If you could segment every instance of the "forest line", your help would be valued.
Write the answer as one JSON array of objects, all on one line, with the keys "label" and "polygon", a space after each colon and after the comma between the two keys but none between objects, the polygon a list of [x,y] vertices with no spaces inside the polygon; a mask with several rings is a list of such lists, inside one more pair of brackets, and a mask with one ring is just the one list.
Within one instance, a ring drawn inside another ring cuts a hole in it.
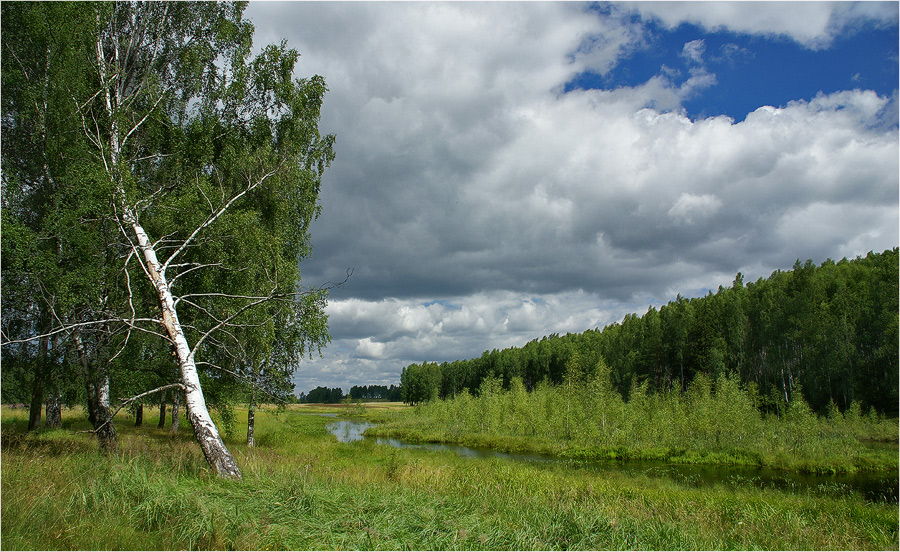
[{"label": "forest line", "polygon": [[898,402],[898,248],[849,260],[795,263],[791,271],[776,270],[767,278],[745,284],[739,272],[731,286],[692,300],[679,297],[658,309],[651,306],[644,315],[628,314],[621,322],[578,334],[552,335],[534,340],[521,347],[487,351],[478,358],[449,362],[412,364],[402,369],[401,386],[404,402],[415,404],[439,398],[450,399],[465,391],[475,396],[485,378],[497,377],[503,389],[509,389],[512,381],[519,377],[526,391],[533,391],[543,381],[557,386],[565,383],[567,372],[593,376],[601,364],[608,366],[611,385],[626,402],[636,387],[643,386],[649,394],[686,391],[699,374],[714,382],[724,375],[754,389],[760,411],[784,413],[798,393],[815,412],[823,415],[836,408],[843,413],[855,405],[887,415],[896,415]]}]

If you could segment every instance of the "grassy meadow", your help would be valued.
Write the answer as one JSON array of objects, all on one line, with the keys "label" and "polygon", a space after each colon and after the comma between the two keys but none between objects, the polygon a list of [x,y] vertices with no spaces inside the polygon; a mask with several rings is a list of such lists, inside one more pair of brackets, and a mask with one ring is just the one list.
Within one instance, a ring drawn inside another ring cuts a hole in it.
[{"label": "grassy meadow", "polygon": [[[0,542],[3,550],[26,549],[433,549],[437,550],[652,549],[898,549],[898,505],[869,503],[858,495],[819,488],[800,493],[788,493],[734,480],[713,487],[631,473],[591,471],[566,463],[536,464],[499,459],[481,459],[419,449],[396,449],[367,440],[340,444],[325,428],[335,419],[308,414],[317,409],[295,407],[280,413],[268,408],[257,413],[256,448],[244,446],[245,430],[239,423],[227,442],[243,471],[243,481],[222,480],[211,476],[188,427],[175,436],[156,430],[155,410],[145,411],[144,426],[135,429],[129,416],[118,417],[119,450],[107,456],[100,455],[94,436],[77,432],[89,427],[80,408],[64,411],[64,429],[26,434],[27,411],[2,409],[2,532]],[[416,410],[387,405],[330,409],[378,420]],[[237,410],[238,421],[247,413]]]}]

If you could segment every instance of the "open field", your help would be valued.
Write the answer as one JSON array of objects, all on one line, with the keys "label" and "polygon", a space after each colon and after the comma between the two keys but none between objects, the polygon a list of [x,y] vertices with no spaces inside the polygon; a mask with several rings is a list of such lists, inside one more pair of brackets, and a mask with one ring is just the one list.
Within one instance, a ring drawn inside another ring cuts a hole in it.
[{"label": "open field", "polygon": [[2,409],[2,549],[20,549],[605,549],[896,549],[899,545],[897,504],[872,504],[857,495],[823,487],[798,494],[758,488],[749,481],[733,481],[710,487],[635,474],[591,471],[564,464],[541,464],[469,458],[425,450],[391,448],[368,441],[340,444],[325,429],[331,418],[305,414],[315,407],[292,407],[281,413],[267,408],[257,414],[257,448],[247,449],[241,429],[227,442],[243,471],[243,482],[212,478],[188,429],[173,437],[156,429],[154,410],[145,413],[145,426],[135,429],[127,415],[117,418],[121,446],[115,454],[100,456],[93,436],[74,432],[88,428],[80,409],[64,412],[64,429],[26,435],[27,411]]}]

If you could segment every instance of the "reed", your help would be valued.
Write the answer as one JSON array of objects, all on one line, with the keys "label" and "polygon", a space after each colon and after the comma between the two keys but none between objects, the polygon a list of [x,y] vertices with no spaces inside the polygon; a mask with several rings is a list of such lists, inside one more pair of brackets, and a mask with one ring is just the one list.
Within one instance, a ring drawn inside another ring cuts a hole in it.
[{"label": "reed", "polygon": [[561,386],[541,385],[528,393],[515,378],[507,391],[500,388],[498,381],[486,380],[476,398],[464,392],[449,400],[437,400],[403,411],[393,412],[384,425],[368,430],[370,435],[399,438],[416,442],[441,442],[488,447],[511,452],[538,452],[583,459],[651,459],[690,464],[721,464],[762,466],[814,473],[847,473],[898,469],[897,447],[869,447],[871,441],[898,443],[898,421],[881,418],[873,413],[862,414],[857,404],[844,414],[834,409],[828,417],[816,416],[798,393],[780,415],[763,415],[756,406],[759,400],[752,388],[742,388],[735,380],[723,377],[713,383],[700,374],[686,393],[648,394],[643,386],[633,388],[627,403],[613,390],[606,373],[598,378],[571,389]]}]

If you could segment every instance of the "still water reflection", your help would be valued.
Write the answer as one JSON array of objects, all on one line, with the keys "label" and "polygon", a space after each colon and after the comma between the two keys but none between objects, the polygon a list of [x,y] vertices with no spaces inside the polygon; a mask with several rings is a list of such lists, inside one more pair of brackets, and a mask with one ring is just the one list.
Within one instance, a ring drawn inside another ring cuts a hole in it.
[{"label": "still water reflection", "polygon": [[448,444],[415,444],[392,438],[368,437],[364,435],[365,430],[375,424],[342,420],[330,424],[326,427],[339,441],[347,443],[372,438],[376,443],[397,448],[413,448],[452,452],[469,458],[504,458],[519,461],[542,463],[556,463],[570,466],[574,469],[587,469],[597,471],[621,471],[629,474],[668,478],[687,485],[700,486],[722,483],[745,487],[776,488],[789,491],[802,492],[812,491],[832,495],[848,494],[854,492],[862,494],[866,499],[875,502],[898,503],[898,473],[864,473],[836,476],[816,476],[771,469],[734,466],[711,466],[670,464],[659,461],[576,461],[553,456],[528,453],[506,453],[490,449]]}]

